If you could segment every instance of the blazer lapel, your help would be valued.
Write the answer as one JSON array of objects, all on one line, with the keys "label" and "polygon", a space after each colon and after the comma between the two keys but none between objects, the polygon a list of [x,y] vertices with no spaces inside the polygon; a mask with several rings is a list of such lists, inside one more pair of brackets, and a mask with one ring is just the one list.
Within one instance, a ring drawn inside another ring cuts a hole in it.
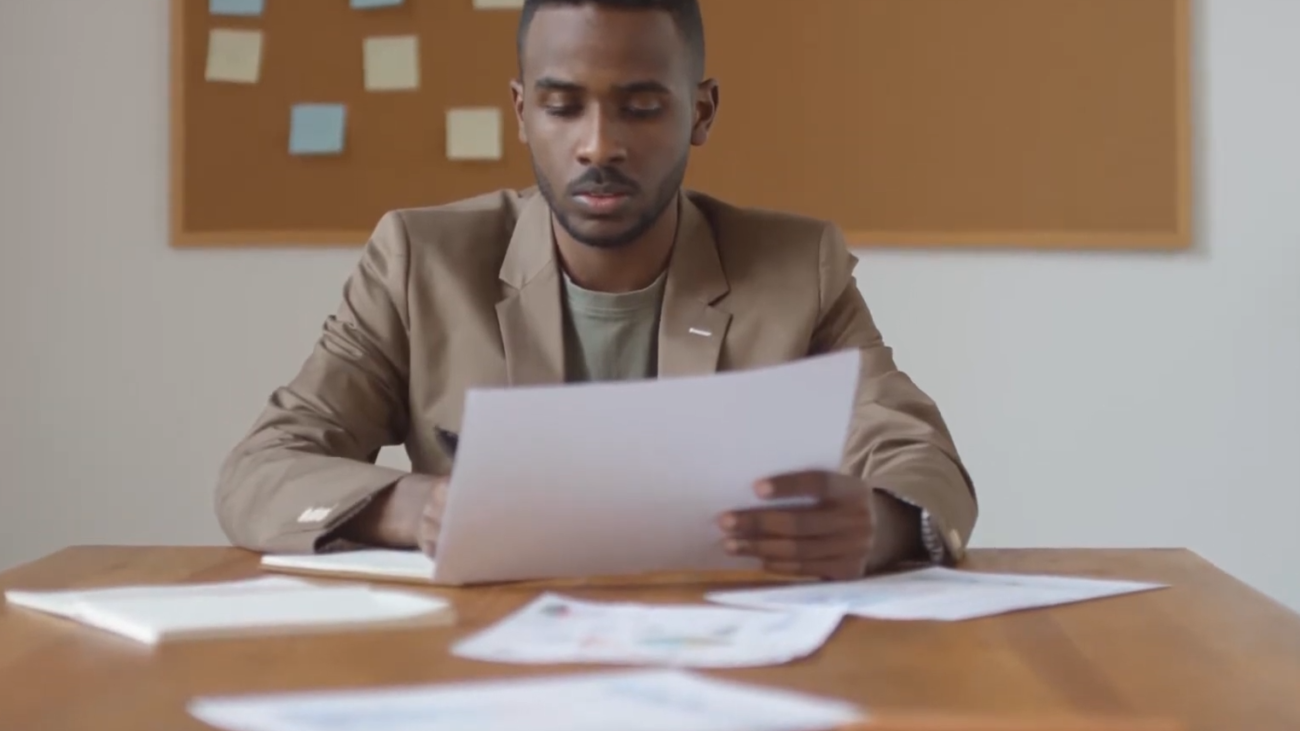
[{"label": "blazer lapel", "polygon": [[508,382],[511,386],[557,384],[565,380],[563,325],[560,279],[555,258],[548,205],[540,194],[535,194],[522,207],[500,271],[500,278],[511,292],[496,308],[503,343]]},{"label": "blazer lapel", "polygon": [[715,307],[714,303],[728,293],[729,287],[718,255],[716,243],[711,226],[701,211],[684,193],[679,198],[679,218],[677,235],[669,265],[659,331],[658,375],[662,378],[668,377],[711,374],[717,371],[722,345],[732,315]]}]

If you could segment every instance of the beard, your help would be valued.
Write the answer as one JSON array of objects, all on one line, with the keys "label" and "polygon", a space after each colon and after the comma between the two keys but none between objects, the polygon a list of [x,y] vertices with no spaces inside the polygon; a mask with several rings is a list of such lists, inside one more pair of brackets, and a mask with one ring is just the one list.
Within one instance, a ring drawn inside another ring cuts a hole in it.
[{"label": "beard", "polygon": [[668,207],[673,204],[683,183],[689,158],[689,151],[685,151],[669,174],[653,192],[653,198],[648,209],[636,217],[630,226],[622,232],[601,236],[586,234],[576,225],[572,215],[562,209],[554,188],[538,166],[535,156],[530,157],[539,191],[547,202],[555,220],[574,240],[584,245],[600,249],[614,249],[626,246],[637,240],[653,227]]}]

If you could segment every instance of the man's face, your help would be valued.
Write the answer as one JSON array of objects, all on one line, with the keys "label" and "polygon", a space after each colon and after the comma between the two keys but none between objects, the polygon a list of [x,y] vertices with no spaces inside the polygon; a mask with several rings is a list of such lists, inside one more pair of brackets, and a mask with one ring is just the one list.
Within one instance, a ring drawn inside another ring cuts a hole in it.
[{"label": "man's face", "polygon": [[690,145],[704,143],[716,104],[716,86],[699,83],[694,76],[689,48],[667,11],[606,9],[595,5],[543,7],[535,14],[524,42],[521,79],[511,85],[522,139],[529,147],[539,189],[548,202],[556,220],[575,240],[594,247],[611,248],[631,243],[645,233],[674,200],[685,174]]}]

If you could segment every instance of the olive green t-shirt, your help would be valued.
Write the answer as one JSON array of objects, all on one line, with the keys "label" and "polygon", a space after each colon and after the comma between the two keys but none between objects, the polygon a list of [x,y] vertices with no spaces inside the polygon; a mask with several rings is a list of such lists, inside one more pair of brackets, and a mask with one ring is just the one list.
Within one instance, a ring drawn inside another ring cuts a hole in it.
[{"label": "olive green t-shirt", "polygon": [[566,379],[570,383],[648,379],[657,377],[657,340],[660,308],[666,277],[666,273],[645,289],[622,293],[609,293],[587,290],[577,285],[566,275],[564,279],[565,322],[564,327]]}]

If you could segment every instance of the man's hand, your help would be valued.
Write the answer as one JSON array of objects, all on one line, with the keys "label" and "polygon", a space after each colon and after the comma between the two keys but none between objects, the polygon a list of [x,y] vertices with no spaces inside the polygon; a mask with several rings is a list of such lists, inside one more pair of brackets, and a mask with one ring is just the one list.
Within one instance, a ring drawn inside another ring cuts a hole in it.
[{"label": "man's hand", "polygon": [[765,508],[737,511],[723,515],[719,523],[727,535],[725,547],[731,554],[756,557],[763,561],[765,569],[774,573],[807,575],[836,580],[859,578],[865,574],[873,536],[870,489],[857,479],[842,474],[827,472],[804,472],[779,476],[755,484],[755,491],[760,498],[775,500],[804,497],[813,499],[812,505]]},{"label": "man's hand", "polygon": [[430,556],[434,554],[445,507],[448,482],[446,477],[412,474],[403,478],[390,490],[379,496],[340,530],[341,537],[367,545],[397,548],[418,548]]},{"label": "man's hand", "polygon": [[768,572],[811,576],[833,580],[857,579],[896,560],[916,555],[919,548],[919,511],[867,486],[861,480],[841,473],[814,471],[783,475],[756,483],[755,490],[759,497],[772,500],[809,497],[811,505],[751,509],[723,514],[719,522],[726,535],[725,548],[732,554],[759,558]]}]

